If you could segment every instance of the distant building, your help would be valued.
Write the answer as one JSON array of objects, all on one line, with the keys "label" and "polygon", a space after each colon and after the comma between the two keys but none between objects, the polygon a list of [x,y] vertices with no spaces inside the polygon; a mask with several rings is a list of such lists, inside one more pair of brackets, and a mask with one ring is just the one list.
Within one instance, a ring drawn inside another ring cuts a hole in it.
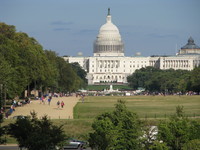
[{"label": "distant building", "polygon": [[188,40],[188,43],[179,50],[179,55],[183,55],[192,54],[192,55],[196,54],[200,54],[200,47],[195,44],[193,39],[191,36]]},{"label": "distant building", "polygon": [[162,69],[169,69],[171,68],[176,70],[178,69],[187,70],[191,70],[195,67],[200,65],[200,48],[195,44],[193,39],[190,37],[187,44],[180,49],[178,54],[174,56],[155,56],[143,57],[139,56],[135,57],[128,57],[124,56],[124,45],[120,34],[118,29],[112,22],[110,13],[110,9],[108,9],[108,14],[106,20],[106,24],[102,25],[100,29],[96,39],[93,44],[93,49],[94,57],[85,57],[81,56],[77,57],[64,57],[64,59],[70,63],[77,62],[79,63],[81,67],[87,71],[88,84],[113,83],[119,84],[123,84],[127,83],[127,76],[128,76],[135,72],[135,70],[145,67],[150,66]]}]

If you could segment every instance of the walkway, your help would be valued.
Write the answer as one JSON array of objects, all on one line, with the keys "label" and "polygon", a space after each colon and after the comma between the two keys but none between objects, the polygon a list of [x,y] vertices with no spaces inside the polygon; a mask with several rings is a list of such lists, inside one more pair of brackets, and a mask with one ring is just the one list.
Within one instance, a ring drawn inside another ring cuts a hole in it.
[{"label": "walkway", "polygon": [[[29,104],[27,104],[21,107],[16,107],[16,109],[9,118],[12,118],[13,116],[22,115],[27,116],[25,115],[30,115],[30,112],[34,110],[37,114],[37,118],[38,116],[40,118],[46,114],[50,119],[73,119],[73,109],[75,105],[76,105],[79,100],[80,99],[74,96],[72,97],[73,96],[69,97],[57,97],[59,98],[54,97],[52,98],[51,103],[49,106],[47,100],[45,104],[40,104],[40,100],[34,100]],[[65,103],[64,108],[59,108],[57,107],[57,103],[58,99],[60,102],[63,101]]]}]

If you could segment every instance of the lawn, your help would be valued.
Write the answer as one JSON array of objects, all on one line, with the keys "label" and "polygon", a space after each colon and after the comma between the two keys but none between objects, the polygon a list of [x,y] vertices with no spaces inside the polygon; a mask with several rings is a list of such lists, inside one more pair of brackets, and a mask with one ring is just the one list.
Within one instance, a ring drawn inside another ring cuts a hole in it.
[{"label": "lawn", "polygon": [[74,110],[74,118],[81,119],[85,119],[94,118],[98,115],[103,113],[104,112],[108,112],[113,110],[115,106],[115,105],[119,99],[127,101],[126,102],[127,109],[138,114],[140,118],[165,118],[175,113],[176,106],[180,105],[184,107],[185,114],[190,117],[196,117],[200,116],[200,96],[134,96],[128,97],[102,96],[94,97],[90,96],[92,97],[86,97],[84,103],[79,102],[76,106]]},{"label": "lawn", "polygon": [[[54,124],[59,125],[63,125],[63,129],[66,134],[70,137],[82,140],[88,140],[88,133],[92,131],[91,126],[96,116],[105,112],[109,112],[113,110],[118,99],[125,100],[127,108],[131,111],[137,113],[141,119],[148,118],[148,121],[155,125],[159,119],[164,119],[169,117],[170,115],[175,113],[175,109],[177,105],[184,106],[184,110],[186,114],[190,117],[194,117],[199,120],[200,116],[200,96],[162,96],[134,96],[128,97],[122,96],[124,97],[106,96],[100,96],[96,97],[94,96],[86,97],[84,103],[80,102],[75,106],[74,111],[74,119],[57,119],[51,120]],[[14,119],[7,119],[3,121],[3,126],[15,121]],[[8,143],[16,143],[16,140],[7,136]]]}]

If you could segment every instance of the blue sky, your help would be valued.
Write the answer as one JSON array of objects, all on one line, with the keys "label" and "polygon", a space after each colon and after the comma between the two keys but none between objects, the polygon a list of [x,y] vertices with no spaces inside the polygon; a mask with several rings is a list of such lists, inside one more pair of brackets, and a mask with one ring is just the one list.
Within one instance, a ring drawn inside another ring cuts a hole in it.
[{"label": "blue sky", "polygon": [[29,36],[33,37],[46,49],[56,51],[61,56],[65,55],[76,56],[78,52],[82,52],[84,56],[93,56],[93,42],[96,38],[100,27],[105,23],[108,7],[111,8],[112,21],[119,29],[123,40],[125,44],[125,56],[132,56],[137,52],[141,52],[142,56],[159,55],[174,55],[176,51],[176,47],[178,49],[186,44],[189,37],[192,36],[198,46],[200,46],[200,0],[0,0],[0,22],[4,22],[7,24],[16,26],[17,31],[26,32]]}]

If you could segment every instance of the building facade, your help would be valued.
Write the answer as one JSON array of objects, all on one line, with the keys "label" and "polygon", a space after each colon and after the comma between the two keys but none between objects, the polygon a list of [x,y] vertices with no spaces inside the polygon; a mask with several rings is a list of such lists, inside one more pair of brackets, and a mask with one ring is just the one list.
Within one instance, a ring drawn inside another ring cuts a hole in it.
[{"label": "building facade", "polygon": [[123,84],[127,83],[127,76],[128,76],[135,72],[135,70],[140,69],[144,67],[150,66],[162,69],[174,69],[191,70],[195,67],[200,66],[200,48],[195,44],[193,39],[190,37],[187,44],[180,49],[177,55],[173,56],[139,57],[128,57],[124,56],[124,45],[118,28],[112,23],[112,19],[110,13],[110,9],[108,9],[108,14],[106,18],[106,24],[102,25],[96,38],[93,44],[93,50],[94,56],[90,57],[85,57],[81,56],[77,57],[64,57],[64,59],[70,63],[74,63],[75,62],[79,63],[82,68],[86,70],[87,74],[88,84],[92,85],[93,84],[110,83]]}]

